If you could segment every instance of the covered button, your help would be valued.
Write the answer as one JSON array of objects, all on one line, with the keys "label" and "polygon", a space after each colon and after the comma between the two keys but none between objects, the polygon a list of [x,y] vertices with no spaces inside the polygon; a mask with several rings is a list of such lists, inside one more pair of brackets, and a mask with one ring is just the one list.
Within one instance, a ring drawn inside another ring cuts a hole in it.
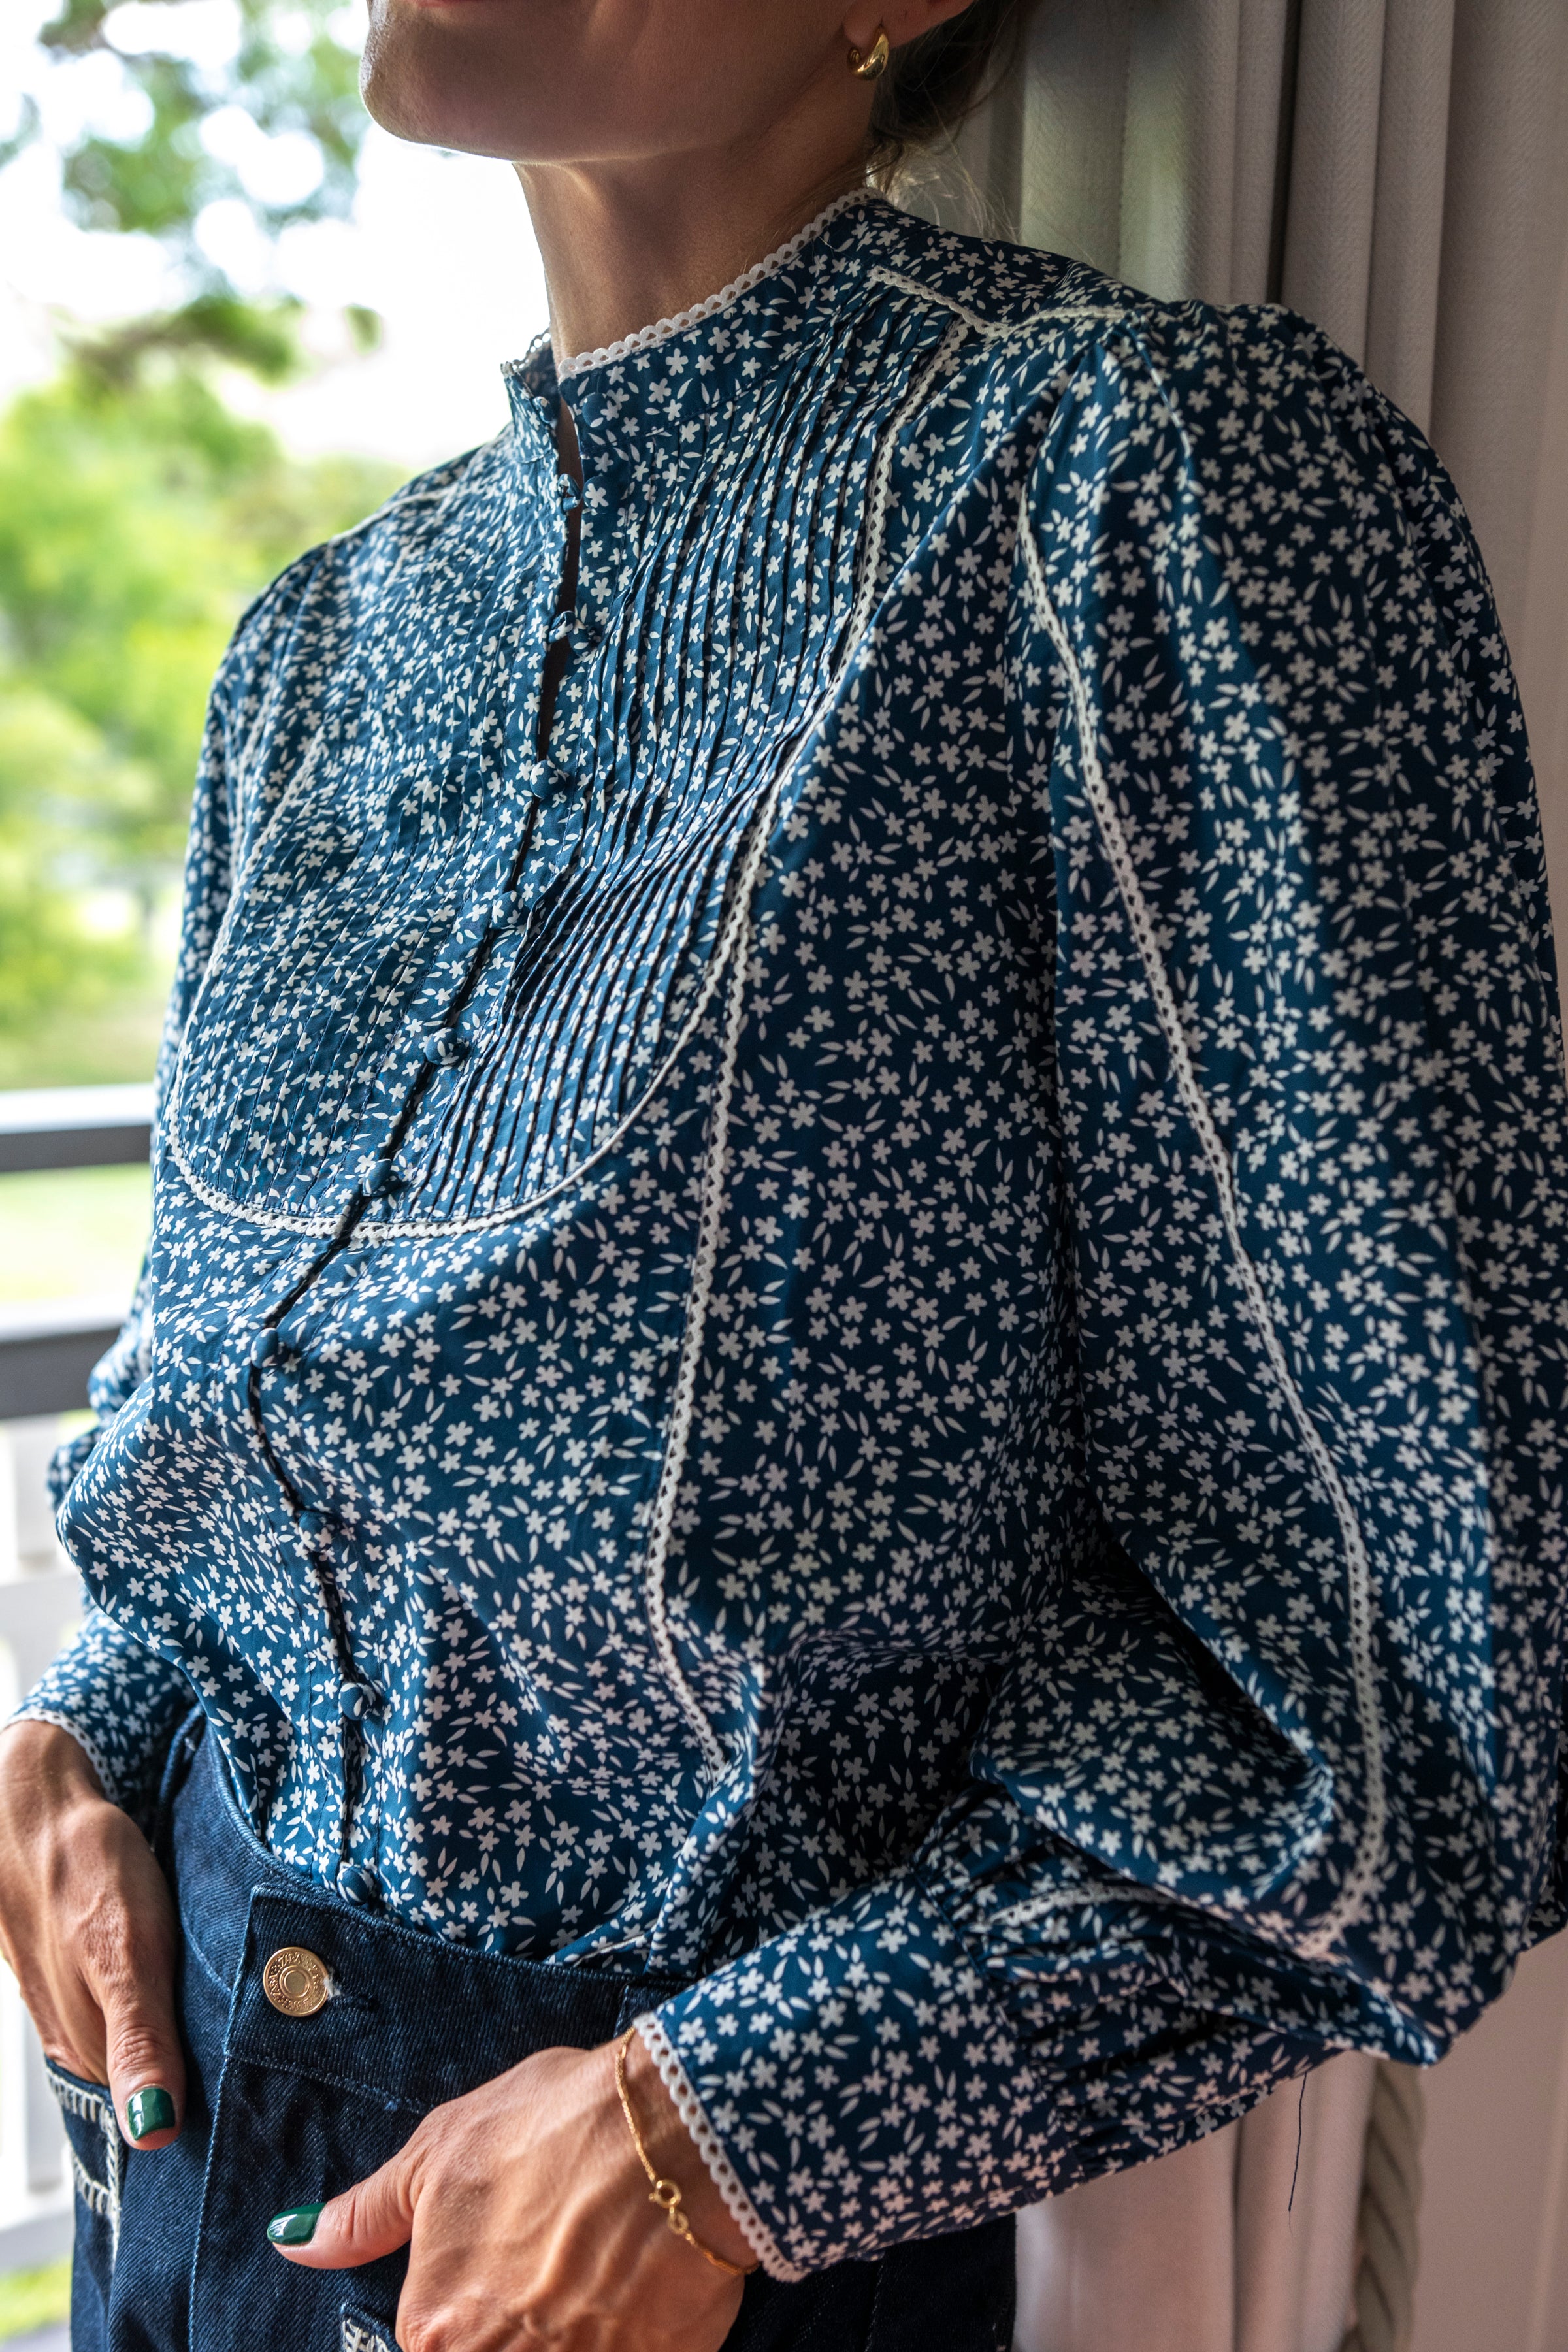
[{"label": "covered button", "polygon": [[382,1694],[375,1685],[361,1680],[346,1679],[340,1685],[338,1695],[339,1712],[347,1719],[361,1720],[378,1712],[383,1703]]},{"label": "covered button", "polygon": [[328,1533],[329,1522],[325,1514],[312,1507],[300,1509],[297,1521],[300,1532],[309,1539],[317,1538]]},{"label": "covered button", "polygon": [[378,1879],[374,1872],[360,1864],[349,1864],[340,1869],[337,1880],[338,1891],[351,1902],[373,1907],[379,1904],[381,1892]]},{"label": "covered button", "polygon": [[388,1152],[377,1157],[362,1178],[361,1190],[366,1199],[374,1200],[389,1194],[398,1188],[401,1179],[394,1160]]},{"label": "covered button", "polygon": [[571,792],[576,783],[575,773],[549,758],[534,758],[524,761],[517,772],[517,782],[523,791],[541,803],[550,803]]},{"label": "covered button", "polygon": [[558,613],[552,619],[548,633],[549,642],[565,644],[573,659],[595,649],[603,640],[604,632],[601,625],[575,611]]},{"label": "covered button", "polygon": [[449,1029],[441,1029],[431,1034],[424,1043],[425,1059],[436,1067],[454,1067],[466,1058],[468,1049],[468,1042],[459,1033]]},{"label": "covered button", "polygon": [[249,1360],[252,1366],[259,1369],[274,1359],[280,1351],[281,1342],[276,1328],[268,1327],[257,1333],[253,1339],[249,1351]]}]

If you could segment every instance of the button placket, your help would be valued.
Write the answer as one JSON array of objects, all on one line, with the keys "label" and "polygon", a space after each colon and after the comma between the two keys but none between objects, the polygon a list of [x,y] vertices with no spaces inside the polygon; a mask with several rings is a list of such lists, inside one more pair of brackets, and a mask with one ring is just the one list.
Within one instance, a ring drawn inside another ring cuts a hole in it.
[{"label": "button placket", "polygon": [[[537,809],[574,787],[572,773],[539,753],[526,762],[519,780],[526,813],[515,850],[500,876],[500,887],[487,904],[481,899],[473,932],[447,1002],[420,1041],[418,1056],[392,1129],[362,1168],[353,1192],[345,1199],[331,1239],[249,1344],[247,1390],[250,1419],[262,1457],[283,1494],[322,1601],[340,1679],[336,1696],[342,1743],[343,1782],[337,1884],[351,1901],[378,1903],[380,1885],[373,1869],[349,1859],[354,1818],[363,1790],[368,1727],[382,1714],[386,1697],[358,1665],[331,1559],[331,1529],[323,1514],[306,1505],[268,1438],[262,1412],[262,1377],[286,1352],[276,1323],[321,1276],[378,1203],[384,1207],[408,1183],[408,1169],[398,1159],[437,1074],[460,1066],[472,1048],[459,1024],[501,938],[527,929],[535,898],[517,887],[529,858]],[[560,617],[569,629],[574,622],[569,611]]]},{"label": "button placket", "polygon": [[[397,1143],[390,1141],[382,1146],[363,1169],[359,1189],[366,1203],[387,1198],[403,1187],[404,1179],[396,1160]],[[399,1120],[400,1130],[405,1122]]]},{"label": "button placket", "polygon": [[378,1906],[381,1899],[380,1882],[375,1873],[365,1865],[350,1863],[342,1865],[337,1874],[337,1889],[347,1900],[363,1907],[374,1908]]},{"label": "button placket", "polygon": [[384,1695],[377,1685],[365,1679],[349,1678],[340,1684],[337,1697],[340,1716],[358,1723],[379,1716],[384,1704]]}]

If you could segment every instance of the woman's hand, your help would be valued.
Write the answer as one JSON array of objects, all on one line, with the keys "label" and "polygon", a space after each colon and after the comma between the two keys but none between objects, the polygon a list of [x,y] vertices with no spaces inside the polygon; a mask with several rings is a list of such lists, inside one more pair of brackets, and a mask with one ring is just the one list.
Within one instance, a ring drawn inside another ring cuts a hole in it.
[{"label": "woman's hand", "polygon": [[142,2150],[162,2147],[175,2137],[184,2093],[184,2072],[173,2005],[177,1926],[166,1881],[141,1831],[124,1811],[106,1800],[84,1751],[69,1735],[53,1725],[26,1721],[10,1727],[0,1740],[0,1943],[48,2056],[79,2077],[109,2084],[126,2135]]},{"label": "woman's hand", "polygon": [[[309,2242],[278,2246],[293,2262],[326,2269],[355,2266],[410,2243],[409,2271],[397,2311],[396,2336],[409,2352],[716,2352],[732,2328],[742,2286],[678,2240],[653,2203],[618,2104],[613,2043],[589,2052],[547,2049],[468,2095],[434,2109],[395,2158],[321,2209]],[[707,2173],[638,2036],[630,2041],[626,2073],[634,2113],[655,2168],[679,2184],[692,2229],[704,2243],[740,2266],[754,2259]]]}]

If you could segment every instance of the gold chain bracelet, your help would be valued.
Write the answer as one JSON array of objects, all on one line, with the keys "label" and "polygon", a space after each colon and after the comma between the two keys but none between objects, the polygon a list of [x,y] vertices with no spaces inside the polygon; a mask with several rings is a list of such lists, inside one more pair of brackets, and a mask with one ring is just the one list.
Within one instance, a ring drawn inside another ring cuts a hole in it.
[{"label": "gold chain bracelet", "polygon": [[734,2263],[702,2242],[694,2233],[681,2201],[681,2192],[677,2184],[659,2176],[649,2158],[630,2104],[626,2076],[626,2054],[637,2028],[634,2024],[617,2042],[615,2063],[616,2084],[622,2110],[638,2158],[650,2185],[649,2200],[662,2211],[668,2229],[715,2268],[731,2276],[744,2278],[759,2266],[754,2263],[744,2266]]}]

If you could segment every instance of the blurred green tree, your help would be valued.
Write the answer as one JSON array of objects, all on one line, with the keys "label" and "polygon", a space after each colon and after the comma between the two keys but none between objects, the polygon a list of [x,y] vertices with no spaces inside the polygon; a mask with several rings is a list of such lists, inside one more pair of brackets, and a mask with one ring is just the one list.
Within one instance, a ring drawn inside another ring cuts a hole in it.
[{"label": "blurred green tree", "polygon": [[[224,364],[278,380],[299,365],[294,304],[244,295],[204,250],[197,225],[209,204],[239,198],[264,237],[350,209],[363,130],[354,51],[334,36],[339,0],[68,0],[39,37],[58,59],[110,49],[146,100],[142,129],[121,138],[89,130],[59,156],[64,202],[85,226],[155,236],[172,258],[180,299],[168,310],[92,332],[67,328],[59,377],[17,398],[0,420],[0,1086],[124,1078],[150,1069],[163,986],[157,923],[179,866],[206,691],[243,605],[299,551],[367,514],[398,481],[397,469],[349,457],[299,463],[265,427],[236,415],[220,392]],[[37,109],[28,106],[0,152],[0,168],[40,133]],[[190,28],[216,10],[231,38],[193,42]],[[362,343],[374,340],[374,313],[349,314]],[[129,903],[137,919],[116,926],[114,907]]]},{"label": "blurred green tree", "polygon": [[[81,356],[110,376],[121,376],[156,349],[204,349],[275,378],[295,364],[291,301],[247,298],[203,247],[197,228],[205,207],[224,200],[243,204],[263,238],[272,243],[289,226],[349,214],[367,118],[358,98],[358,54],[334,33],[344,20],[341,0],[68,0],[38,38],[58,60],[107,51],[145,101],[143,127],[118,139],[89,128],[61,152],[62,195],[68,210],[83,227],[153,236],[174,261],[184,296],[173,309],[84,342]],[[39,133],[37,110],[27,106],[0,158],[3,163]],[[352,305],[345,315],[361,343],[374,342],[380,323],[373,310]],[[212,44],[213,9],[230,23],[231,42]],[[191,34],[205,15],[208,38],[192,45]]]},{"label": "blurred green tree", "polygon": [[[396,485],[397,469],[354,458],[292,461],[267,428],[234,415],[196,366],[164,363],[112,386],[80,363],[15,402],[0,423],[0,1079],[18,1084],[16,1039],[43,1020],[102,1003],[149,980],[154,916],[179,864],[207,688],[241,608],[300,550],[363,517]],[[129,892],[142,917],[129,936],[104,935],[90,893]]]}]

